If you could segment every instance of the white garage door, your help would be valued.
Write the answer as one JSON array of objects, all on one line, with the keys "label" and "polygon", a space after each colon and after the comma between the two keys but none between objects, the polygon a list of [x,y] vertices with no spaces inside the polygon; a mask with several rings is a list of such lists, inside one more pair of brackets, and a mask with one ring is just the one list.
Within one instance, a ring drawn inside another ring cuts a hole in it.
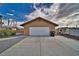
[{"label": "white garage door", "polygon": [[30,27],[29,30],[29,35],[32,36],[49,36],[49,27]]}]

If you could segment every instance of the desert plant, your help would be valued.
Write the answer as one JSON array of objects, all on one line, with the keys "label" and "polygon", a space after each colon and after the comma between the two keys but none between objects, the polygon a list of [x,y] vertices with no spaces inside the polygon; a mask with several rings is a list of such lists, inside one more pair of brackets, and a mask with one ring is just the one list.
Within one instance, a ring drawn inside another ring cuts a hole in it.
[{"label": "desert plant", "polygon": [[6,37],[16,35],[16,32],[9,28],[5,28],[1,30],[0,31],[0,37]]}]

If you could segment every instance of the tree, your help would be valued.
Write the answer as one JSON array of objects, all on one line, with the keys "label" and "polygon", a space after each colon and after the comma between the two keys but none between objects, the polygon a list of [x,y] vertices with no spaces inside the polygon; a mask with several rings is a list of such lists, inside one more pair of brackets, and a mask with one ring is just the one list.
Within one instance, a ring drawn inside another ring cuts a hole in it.
[{"label": "tree", "polygon": [[2,21],[2,17],[4,16],[0,15],[0,27],[2,27],[3,22]]}]

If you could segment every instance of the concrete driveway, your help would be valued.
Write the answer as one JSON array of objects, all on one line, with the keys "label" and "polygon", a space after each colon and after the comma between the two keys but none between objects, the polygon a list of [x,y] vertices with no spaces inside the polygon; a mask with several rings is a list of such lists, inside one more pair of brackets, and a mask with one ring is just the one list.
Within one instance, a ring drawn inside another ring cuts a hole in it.
[{"label": "concrete driveway", "polygon": [[[64,38],[61,36],[56,36],[54,37],[28,37],[18,43],[12,47],[0,54],[2,56],[75,56],[79,55],[79,51],[73,48],[69,45],[67,45],[65,41],[63,44],[62,38],[63,40],[67,38],[64,37]],[[76,42],[75,39],[74,42]],[[68,40],[67,42],[69,42]]]}]

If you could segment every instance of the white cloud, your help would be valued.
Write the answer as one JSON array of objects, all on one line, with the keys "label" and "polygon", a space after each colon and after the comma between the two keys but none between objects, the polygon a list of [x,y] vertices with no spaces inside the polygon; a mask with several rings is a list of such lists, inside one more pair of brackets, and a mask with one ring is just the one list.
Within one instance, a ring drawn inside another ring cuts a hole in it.
[{"label": "white cloud", "polygon": [[35,18],[38,17],[45,17],[45,14],[40,10],[42,9],[38,9],[28,15],[24,15],[29,19],[30,19],[30,20]]},{"label": "white cloud", "polygon": [[13,16],[14,14],[9,13],[5,13],[8,15]]},{"label": "white cloud", "polygon": [[35,18],[38,17],[42,17],[47,19],[52,20],[54,21],[57,15],[59,9],[59,5],[61,4],[55,3],[56,4],[52,4],[50,8],[44,8],[46,7],[39,8],[38,9],[34,3],[33,8],[36,10],[34,11],[28,15],[24,15],[29,19],[30,19],[30,20]]},{"label": "white cloud", "polygon": [[[79,13],[78,10],[74,12],[72,12],[70,10],[71,9],[75,8],[74,9],[74,11],[77,6],[78,8],[78,5],[72,4],[65,4],[65,6],[60,9],[59,10],[60,4],[59,3],[56,3],[52,4],[50,8],[44,8],[46,7],[39,8],[38,9],[34,3],[33,8],[36,10],[28,15],[25,16],[29,19],[28,20],[30,19],[31,20],[37,17],[42,17],[50,20],[51,21],[55,22],[61,26],[68,26],[66,25],[71,26],[75,25],[74,26],[76,25],[74,24],[79,24],[77,21],[79,21],[78,19],[79,19],[79,14],[78,16],[78,17],[76,16],[75,18],[75,16],[77,13],[78,15]],[[65,17],[58,18],[56,17],[61,14],[58,13],[61,11],[63,13],[60,13],[63,15],[60,15]],[[71,13],[67,15],[68,16],[64,16],[63,12],[64,13],[66,13],[64,14],[68,13],[68,10],[70,11]],[[68,7],[69,7],[70,8],[68,8]],[[42,10],[41,11],[41,9],[42,9]],[[74,17],[73,18],[73,16],[74,16]],[[72,19],[73,19],[73,20],[72,21]]]}]

